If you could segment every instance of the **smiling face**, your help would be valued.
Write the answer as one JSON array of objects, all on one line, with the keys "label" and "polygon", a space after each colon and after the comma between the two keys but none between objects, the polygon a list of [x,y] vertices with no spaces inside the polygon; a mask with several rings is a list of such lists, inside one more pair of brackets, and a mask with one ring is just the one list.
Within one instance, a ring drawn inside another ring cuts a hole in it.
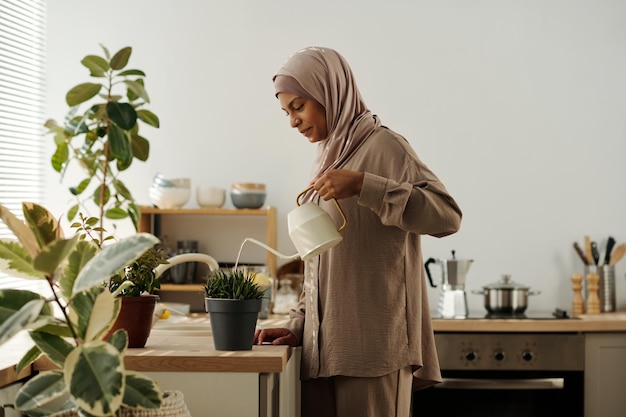
[{"label": "smiling face", "polygon": [[290,119],[290,126],[296,129],[313,143],[321,141],[327,138],[328,133],[325,108],[320,104],[313,100],[307,99],[291,93],[279,93],[278,97],[281,107]]}]

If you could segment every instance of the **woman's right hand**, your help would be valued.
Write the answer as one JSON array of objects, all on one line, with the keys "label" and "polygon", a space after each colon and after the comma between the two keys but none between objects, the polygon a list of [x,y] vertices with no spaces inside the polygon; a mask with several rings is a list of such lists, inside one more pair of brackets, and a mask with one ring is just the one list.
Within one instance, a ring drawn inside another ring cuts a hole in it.
[{"label": "woman's right hand", "polygon": [[269,328],[267,329],[257,329],[255,332],[254,339],[253,343],[261,345],[265,342],[270,342],[274,345],[288,345],[296,348],[298,342],[295,336],[291,331],[285,328]]}]

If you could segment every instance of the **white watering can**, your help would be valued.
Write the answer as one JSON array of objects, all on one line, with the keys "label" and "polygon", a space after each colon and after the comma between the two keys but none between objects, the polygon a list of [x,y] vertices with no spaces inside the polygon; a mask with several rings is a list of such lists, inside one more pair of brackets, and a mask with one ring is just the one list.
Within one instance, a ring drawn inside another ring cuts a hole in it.
[{"label": "white watering can", "polygon": [[186,253],[182,254],[176,255],[168,259],[167,258],[168,264],[161,264],[156,267],[154,271],[157,278],[162,275],[165,271],[178,264],[189,262],[197,262],[206,263],[211,271],[215,271],[219,269],[219,265],[217,261],[212,257],[208,255],[200,253]]},{"label": "white watering can", "polygon": [[343,212],[336,199],[332,199],[342,218],[343,223],[338,229],[327,212],[322,209],[312,201],[306,203],[301,205],[299,201],[301,196],[314,187],[311,185],[300,193],[296,198],[297,207],[288,214],[288,227],[289,235],[298,252],[293,255],[285,255],[279,252],[265,244],[253,238],[245,238],[244,243],[248,241],[256,244],[262,247],[281,258],[291,260],[299,258],[303,260],[307,260],[327,251],[338,244],[342,239],[340,232],[346,227],[347,221]]}]

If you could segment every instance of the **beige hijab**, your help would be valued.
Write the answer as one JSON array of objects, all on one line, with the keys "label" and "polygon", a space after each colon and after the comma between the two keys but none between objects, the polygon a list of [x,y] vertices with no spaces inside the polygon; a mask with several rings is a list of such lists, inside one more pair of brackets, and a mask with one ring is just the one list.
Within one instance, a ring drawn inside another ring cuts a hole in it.
[{"label": "beige hijab", "polygon": [[317,47],[309,47],[292,54],[273,78],[277,94],[283,92],[287,92],[314,99],[325,108],[328,132],[328,137],[318,143],[317,155],[312,168],[312,180],[316,179],[328,170],[342,167],[354,154],[359,147],[380,124],[380,120],[372,114],[363,101],[347,61],[337,52],[329,48]]}]

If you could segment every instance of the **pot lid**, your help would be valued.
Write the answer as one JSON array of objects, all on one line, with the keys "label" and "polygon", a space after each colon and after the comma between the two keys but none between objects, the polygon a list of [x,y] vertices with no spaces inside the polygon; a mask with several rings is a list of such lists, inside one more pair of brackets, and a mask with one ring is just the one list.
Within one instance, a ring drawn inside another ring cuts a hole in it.
[{"label": "pot lid", "polygon": [[512,290],[516,289],[523,290],[527,290],[531,287],[517,283],[511,279],[511,275],[502,275],[501,280],[495,283],[490,284],[483,287],[483,288],[488,289],[499,289]]}]

